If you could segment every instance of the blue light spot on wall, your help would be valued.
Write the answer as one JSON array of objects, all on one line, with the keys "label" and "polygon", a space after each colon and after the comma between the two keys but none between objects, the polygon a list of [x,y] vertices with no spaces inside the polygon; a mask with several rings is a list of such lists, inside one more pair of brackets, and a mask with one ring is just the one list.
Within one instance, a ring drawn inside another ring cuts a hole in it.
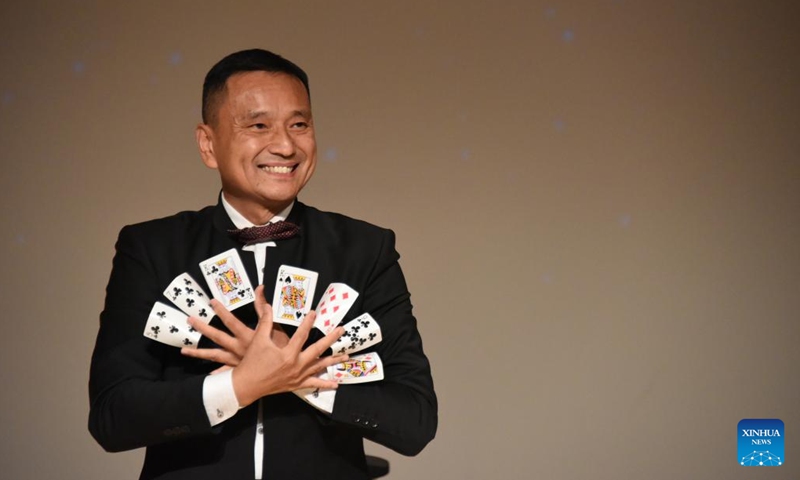
[{"label": "blue light spot on wall", "polygon": [[14,102],[14,101],[16,97],[13,92],[7,91],[2,94],[2,104],[5,105],[9,105]]},{"label": "blue light spot on wall", "polygon": [[461,159],[465,161],[470,160],[472,153],[471,155],[471,150],[468,148],[462,148],[460,154]]},{"label": "blue light spot on wall", "polygon": [[556,130],[556,131],[561,132],[565,131],[566,127],[566,122],[562,119],[558,118],[553,121],[553,125]]},{"label": "blue light spot on wall", "polygon": [[171,54],[169,59],[169,63],[172,65],[178,65],[183,62],[181,61],[183,60],[182,55],[180,52],[176,51]]},{"label": "blue light spot on wall", "polygon": [[84,62],[80,61],[74,61],[72,65],[72,71],[76,74],[81,74],[85,72],[86,66]]},{"label": "blue light spot on wall", "polygon": [[542,275],[541,276],[540,278],[543,283],[548,284],[552,284],[553,282],[553,278],[551,274],[547,273]]},{"label": "blue light spot on wall", "polygon": [[24,234],[22,234],[20,233],[16,235],[14,241],[17,245],[22,245],[26,243],[26,239]]},{"label": "blue light spot on wall", "polygon": [[325,150],[324,155],[323,157],[325,161],[330,162],[334,162],[336,161],[338,157],[338,153],[337,149],[333,147],[330,147]]},{"label": "blue light spot on wall", "polygon": [[569,43],[573,41],[575,36],[574,31],[571,29],[565,29],[562,34],[562,38],[564,42]]},{"label": "blue light spot on wall", "polygon": [[624,214],[619,216],[618,221],[619,225],[623,228],[627,228],[631,225],[632,221],[632,216],[629,214]]}]

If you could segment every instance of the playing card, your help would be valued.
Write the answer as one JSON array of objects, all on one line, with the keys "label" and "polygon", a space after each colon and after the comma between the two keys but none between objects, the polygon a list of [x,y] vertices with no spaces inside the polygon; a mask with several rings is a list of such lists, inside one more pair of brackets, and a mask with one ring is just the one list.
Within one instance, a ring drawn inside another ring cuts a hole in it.
[{"label": "playing card", "polygon": [[198,283],[187,273],[183,273],[173,280],[164,292],[164,294],[167,298],[187,315],[196,317],[207,323],[213,318],[214,313],[209,303],[210,300]]},{"label": "playing card", "polygon": [[201,337],[200,333],[189,326],[187,322],[188,316],[182,312],[160,302],[156,302],[153,307],[149,315],[143,334],[147,337],[162,343],[177,347],[183,347],[196,348]]},{"label": "playing card", "polygon": [[253,302],[255,298],[254,292],[239,255],[236,249],[232,249],[208,259],[200,263],[200,267],[214,298],[221,302],[229,311]]},{"label": "playing card", "polygon": [[372,352],[352,357],[344,362],[339,363],[328,367],[328,376],[339,383],[346,384],[364,383],[383,380],[384,376],[382,363],[377,353]]},{"label": "playing card", "polygon": [[359,294],[349,286],[343,283],[331,283],[320,300],[316,309],[315,327],[320,329],[323,333],[327,334],[335,328],[341,321],[354,303]]},{"label": "playing card", "polygon": [[333,354],[337,355],[344,354],[349,354],[366,349],[378,343],[382,340],[381,329],[377,322],[373,319],[369,313],[365,313],[344,325],[345,333],[331,347]]},{"label": "playing card", "polygon": [[[316,408],[329,413],[332,413],[336,393],[336,389],[305,388],[307,389],[300,389],[293,392],[299,397]],[[328,375],[327,371],[322,371],[315,377],[328,380]]]},{"label": "playing card", "polygon": [[290,325],[299,326],[305,315],[309,312],[313,298],[318,275],[316,272],[286,265],[282,265],[278,270],[272,306],[274,322]]}]

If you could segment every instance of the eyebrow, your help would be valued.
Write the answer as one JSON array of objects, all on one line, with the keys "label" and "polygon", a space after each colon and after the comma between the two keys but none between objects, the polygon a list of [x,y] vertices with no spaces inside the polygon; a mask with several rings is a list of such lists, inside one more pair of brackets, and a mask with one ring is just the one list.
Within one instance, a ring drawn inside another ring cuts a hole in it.
[{"label": "eyebrow", "polygon": [[[268,118],[272,116],[272,112],[264,110],[254,110],[247,112],[244,116],[245,119],[252,120],[257,118],[268,117]],[[308,110],[295,110],[291,112],[291,117],[298,116],[307,118],[311,116],[310,111]]]}]

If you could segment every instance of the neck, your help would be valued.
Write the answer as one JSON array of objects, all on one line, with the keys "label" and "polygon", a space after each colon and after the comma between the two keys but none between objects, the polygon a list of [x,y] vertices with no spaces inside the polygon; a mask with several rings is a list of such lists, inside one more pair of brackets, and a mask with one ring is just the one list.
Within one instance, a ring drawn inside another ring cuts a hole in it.
[{"label": "neck", "polygon": [[223,192],[224,200],[238,212],[242,216],[254,225],[264,225],[287,208],[291,204],[293,200],[286,202],[277,203],[269,205],[263,205],[255,204],[251,201],[243,201],[240,199]]}]

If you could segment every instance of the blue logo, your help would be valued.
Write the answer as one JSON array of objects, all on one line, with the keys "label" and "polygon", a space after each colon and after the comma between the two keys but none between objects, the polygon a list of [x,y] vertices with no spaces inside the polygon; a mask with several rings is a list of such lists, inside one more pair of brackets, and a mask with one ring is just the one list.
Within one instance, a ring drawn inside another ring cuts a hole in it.
[{"label": "blue logo", "polygon": [[784,423],[778,419],[742,419],[738,425],[738,463],[743,466],[780,466],[785,463],[784,454]]}]

